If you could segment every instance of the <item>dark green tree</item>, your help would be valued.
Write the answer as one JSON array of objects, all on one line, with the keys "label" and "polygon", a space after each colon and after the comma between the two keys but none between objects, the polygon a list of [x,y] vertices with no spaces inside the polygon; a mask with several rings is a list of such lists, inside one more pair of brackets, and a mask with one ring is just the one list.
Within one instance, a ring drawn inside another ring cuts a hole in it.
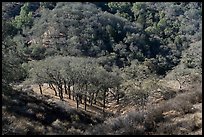
[{"label": "dark green tree", "polygon": [[30,13],[29,7],[29,3],[25,3],[21,8],[20,15],[15,17],[14,21],[13,22],[14,26],[19,29],[22,29],[27,26],[31,27],[33,22],[32,13],[31,11]]}]

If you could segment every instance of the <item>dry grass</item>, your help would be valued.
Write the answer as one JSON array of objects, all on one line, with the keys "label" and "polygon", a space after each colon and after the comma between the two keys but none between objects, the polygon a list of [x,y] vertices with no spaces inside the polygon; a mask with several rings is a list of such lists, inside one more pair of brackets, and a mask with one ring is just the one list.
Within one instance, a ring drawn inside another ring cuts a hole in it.
[{"label": "dry grass", "polygon": [[3,94],[2,100],[5,104],[2,104],[2,134],[5,135],[15,134],[24,135],[28,135],[32,134],[33,135],[38,134],[36,135],[53,134],[82,134],[87,128],[89,124],[93,124],[100,123],[100,119],[96,118],[97,117],[92,117],[86,113],[70,108],[65,102],[59,100],[59,102],[57,103],[47,101],[51,98],[42,95],[38,95],[34,92],[11,91],[7,93],[7,95]]}]

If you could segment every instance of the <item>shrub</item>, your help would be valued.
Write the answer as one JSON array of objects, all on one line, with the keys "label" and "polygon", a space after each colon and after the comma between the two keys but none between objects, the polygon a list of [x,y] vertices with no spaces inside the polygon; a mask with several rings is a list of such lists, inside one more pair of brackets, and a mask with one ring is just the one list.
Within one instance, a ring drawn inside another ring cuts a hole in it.
[{"label": "shrub", "polygon": [[121,127],[122,129],[123,123],[123,119],[120,117],[115,118],[114,120],[110,120],[109,119],[108,124],[110,124],[112,130],[115,131],[120,129]]},{"label": "shrub", "polygon": [[176,97],[175,99],[173,99],[166,103],[165,106],[167,108],[170,110],[175,110],[181,113],[181,114],[185,114],[189,112],[190,112],[190,111],[193,106],[190,102],[183,99],[178,100]]},{"label": "shrub", "polygon": [[71,127],[70,130],[69,128],[66,134],[71,135],[83,135],[84,133],[82,130]]},{"label": "shrub", "polygon": [[174,123],[164,122],[160,124],[160,125],[156,130],[155,134],[164,135],[169,135],[176,134],[178,131],[178,125]]},{"label": "shrub", "polygon": [[175,92],[177,91],[169,90],[165,90],[161,92],[162,96],[163,96],[164,100],[168,100],[175,97],[177,93]]},{"label": "shrub", "polygon": [[145,118],[144,124],[145,130],[146,131],[148,132],[153,130],[154,128],[155,130],[156,123],[163,121],[164,119],[163,112],[167,109],[163,106],[165,105],[161,105],[161,106],[154,107],[149,109],[148,111],[147,109],[147,114]]},{"label": "shrub", "polygon": [[172,122],[163,122],[158,125],[158,129],[157,127],[156,130],[155,134],[159,134],[162,135],[160,134],[171,135],[186,135],[202,127],[201,121],[202,121],[199,117],[198,115],[194,115],[194,117],[190,117],[182,119],[183,118],[179,118],[179,120],[175,120]]},{"label": "shrub", "polygon": [[107,135],[112,133],[113,134],[112,130],[111,130],[109,125],[105,124],[99,124],[95,126],[88,129],[85,134],[96,135]]},{"label": "shrub", "polygon": [[144,128],[143,124],[144,118],[144,113],[142,112],[131,111],[133,112],[129,112],[125,117],[120,116],[115,118],[111,118],[105,121],[104,123],[100,124],[99,124],[94,127],[89,128],[86,132],[86,134],[109,135],[107,134],[128,135],[139,135],[144,134]]},{"label": "shrub", "polygon": [[140,135],[144,134],[145,129],[144,128],[143,124],[144,118],[144,113],[140,112],[133,112],[135,111],[128,113],[126,117],[123,120],[123,124],[124,126],[122,131],[124,132],[120,134],[129,135]]},{"label": "shrub", "polygon": [[73,114],[72,116],[71,114],[71,121],[75,121],[76,122],[80,121],[80,119],[78,115],[77,114]]},{"label": "shrub", "polygon": [[180,100],[184,100],[188,101],[193,104],[194,104],[198,103],[202,101],[202,91],[196,91],[192,93],[190,92],[186,92],[188,93],[179,94],[178,97],[177,95],[175,99]]}]

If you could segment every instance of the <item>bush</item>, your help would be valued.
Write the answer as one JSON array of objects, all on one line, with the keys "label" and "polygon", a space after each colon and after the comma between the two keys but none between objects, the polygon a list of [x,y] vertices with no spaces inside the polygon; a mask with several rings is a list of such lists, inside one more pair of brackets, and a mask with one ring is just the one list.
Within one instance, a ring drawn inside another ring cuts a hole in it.
[{"label": "bush", "polygon": [[200,103],[202,100],[202,91],[194,91],[196,92],[191,92],[193,93],[189,92],[177,95],[175,99],[180,100],[184,100],[188,101],[193,104]]},{"label": "bush", "polygon": [[156,124],[159,122],[163,121],[164,119],[163,112],[167,111],[166,110],[166,106],[165,108],[164,105],[160,105],[162,106],[153,107],[148,110],[147,111],[147,115],[146,115],[144,123],[145,131],[149,132],[155,129]]},{"label": "bush", "polygon": [[[144,118],[144,113],[140,112],[132,112],[128,113],[126,117],[123,120],[123,124],[124,126],[122,131],[124,131],[120,134],[129,135],[140,135],[144,134],[145,129],[144,128],[143,124]],[[120,130],[119,132],[121,132]]]},{"label": "bush", "polygon": [[123,126],[123,119],[121,117],[117,117],[119,118],[115,118],[114,120],[109,120],[108,123],[113,131],[115,131],[121,129]]},{"label": "bush", "polygon": [[69,128],[66,134],[67,136],[67,134],[70,135],[83,135],[84,133],[82,130],[71,127],[70,130]]},{"label": "bush", "polygon": [[164,99],[164,100],[168,100],[175,97],[177,95],[176,91],[170,90],[167,89],[167,90],[162,91],[161,93]]},{"label": "bush", "polygon": [[85,134],[96,135],[104,135],[113,134],[112,130],[111,130],[109,125],[105,124],[100,124],[98,125],[97,125],[88,129]]},{"label": "bush", "polygon": [[144,118],[144,114],[145,113],[141,112],[131,111],[133,112],[129,112],[125,117],[120,116],[115,118],[111,118],[107,120],[102,124],[97,125],[94,127],[88,129],[86,133],[86,134],[109,135],[107,134],[126,135],[139,135],[144,134],[144,128],[143,124]]},{"label": "bush", "polygon": [[162,122],[164,123],[161,123],[159,127],[156,129],[156,133],[154,134],[165,135],[170,135],[174,134],[178,132],[178,125],[173,123],[166,122]]},{"label": "bush", "polygon": [[161,123],[157,129],[156,130],[155,134],[159,134],[162,135],[160,134],[169,135],[187,135],[192,132],[199,128],[200,128],[200,126],[196,126],[196,124],[194,120],[195,119],[189,119],[186,121],[185,119],[183,122],[183,120],[176,122],[172,123],[166,122]]},{"label": "bush", "polygon": [[175,110],[181,113],[181,114],[185,114],[191,111],[191,109],[193,106],[189,101],[183,100],[184,99],[178,100],[176,97],[175,99],[169,100],[165,105],[165,107],[169,110]]}]

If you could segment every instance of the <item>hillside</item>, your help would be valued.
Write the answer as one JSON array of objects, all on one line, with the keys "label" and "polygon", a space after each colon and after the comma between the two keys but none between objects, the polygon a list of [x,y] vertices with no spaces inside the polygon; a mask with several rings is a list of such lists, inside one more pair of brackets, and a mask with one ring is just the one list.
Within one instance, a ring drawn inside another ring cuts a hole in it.
[{"label": "hillside", "polygon": [[72,134],[89,135],[99,134],[104,135],[173,135],[202,135],[202,129],[202,6],[202,2],[2,2],[2,135],[18,134],[30,135],[34,134],[41,135],[68,135]]},{"label": "hillside", "polygon": [[38,88],[30,87],[31,88],[26,87],[20,88],[17,86],[22,91],[15,90],[11,91],[6,94],[3,94],[2,99],[2,134],[38,134],[36,135],[45,134],[103,134],[175,134],[183,134],[202,135],[202,92],[201,85],[196,84],[196,85],[189,87],[187,91],[177,91],[176,95],[172,97],[168,94],[175,94],[173,90],[170,92],[162,93],[159,89],[150,96],[147,103],[148,106],[144,109],[138,108],[137,106],[133,107],[127,106],[123,108],[118,116],[118,112],[114,112],[114,109],[118,110],[121,109],[118,105],[112,105],[115,103],[111,103],[111,106],[106,108],[106,113],[109,114],[104,117],[101,107],[93,106],[94,107],[88,106],[87,111],[84,111],[84,104],[80,105],[79,109],[75,110],[76,102],[65,96],[64,101],[60,101],[58,97],[51,93],[52,91],[44,87],[43,91],[43,95],[41,95]]},{"label": "hillside", "polygon": [[7,93],[2,95],[2,135],[29,135],[36,134],[34,135],[51,134],[82,134],[85,129],[89,126],[97,124],[103,121],[101,117],[94,117],[94,116],[82,111],[77,111],[71,107],[68,103],[58,100],[55,102],[53,101],[53,97],[45,96],[41,96],[35,93],[30,89],[26,89],[25,91],[11,90]]}]

